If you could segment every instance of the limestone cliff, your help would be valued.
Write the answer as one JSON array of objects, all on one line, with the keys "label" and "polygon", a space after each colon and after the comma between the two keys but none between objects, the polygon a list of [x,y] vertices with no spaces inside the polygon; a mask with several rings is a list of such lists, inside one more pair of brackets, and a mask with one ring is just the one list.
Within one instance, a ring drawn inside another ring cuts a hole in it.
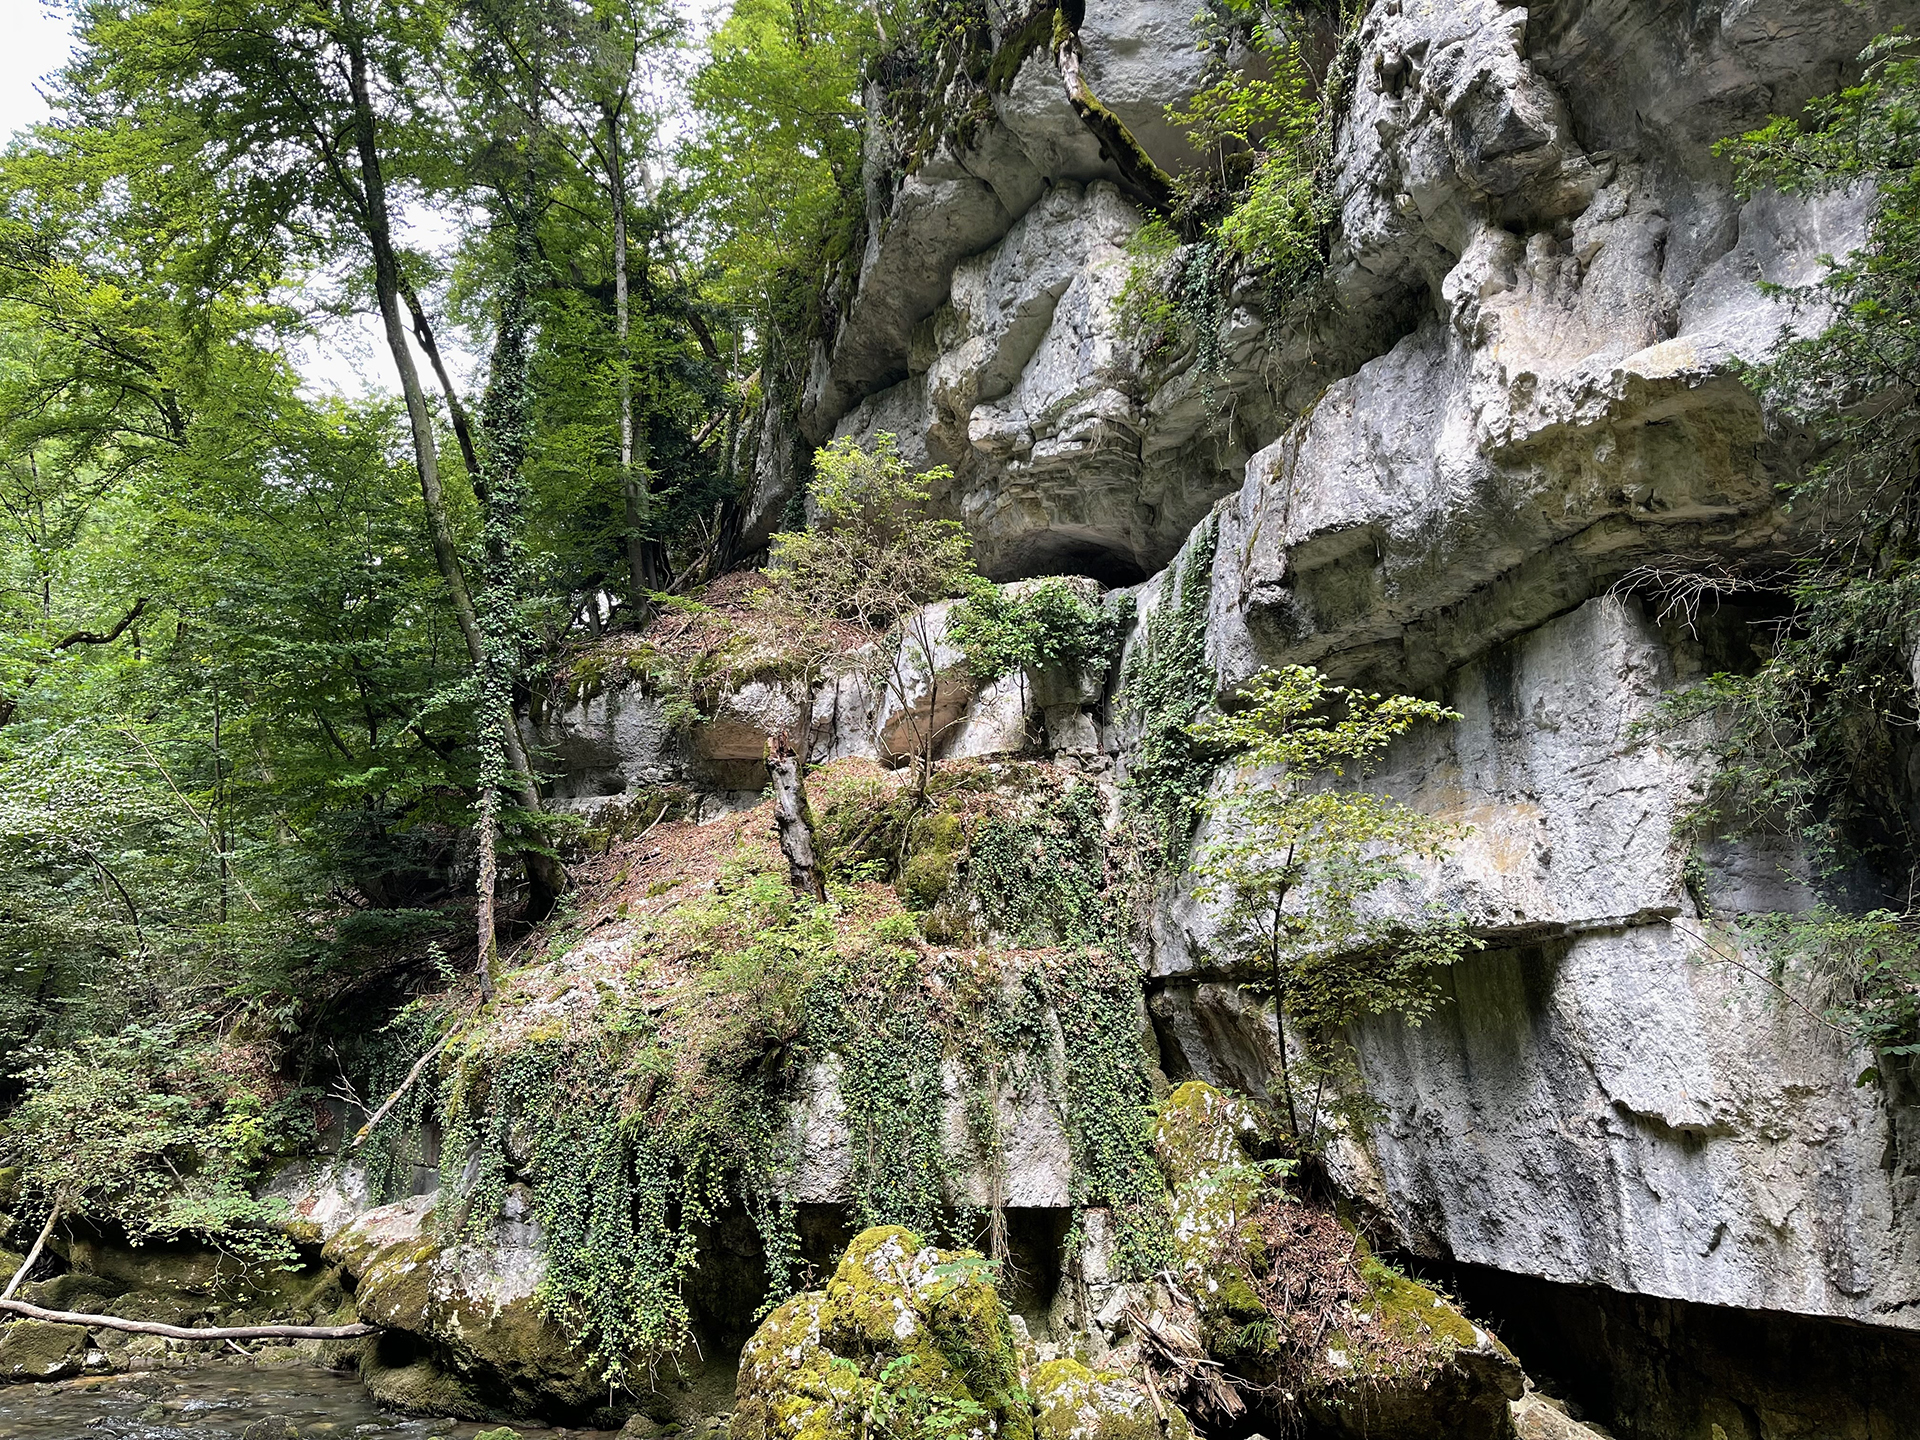
[{"label": "limestone cliff", "polygon": [[[1358,76],[1337,134],[1333,341],[1269,325],[1250,286],[1225,319],[1217,374],[1189,354],[1149,363],[1130,351],[1115,309],[1139,212],[1091,147],[1044,48],[1030,53],[965,142],[948,138],[878,206],[846,320],[817,357],[800,419],[806,438],[897,432],[917,458],[954,467],[949,504],[995,574],[1082,573],[1110,580],[1163,567],[1207,509],[1221,501],[1206,644],[1222,697],[1261,667],[1294,662],[1445,697],[1465,723],[1397,755],[1382,782],[1475,828],[1433,887],[1469,915],[1491,949],[1461,967],[1449,1016],[1419,1033],[1382,1025],[1358,1042],[1388,1122],[1347,1158],[1347,1182],[1415,1250],[1542,1276],[1706,1302],[1920,1327],[1920,1254],[1909,1111],[1899,1093],[1851,1083],[1867,1062],[1700,937],[1704,915],[1812,903],[1791,853],[1710,845],[1690,876],[1673,829],[1699,768],[1633,723],[1741,636],[1736,617],[1711,634],[1660,619],[1629,593],[1636,567],[1763,554],[1791,534],[1774,489],[1801,455],[1736,376],[1780,338],[1786,313],[1757,283],[1804,284],[1862,233],[1860,203],[1736,196],[1713,142],[1838,82],[1866,39],[1910,16],[1902,5],[1752,7],[1384,1],[1358,25]],[[1174,1064],[1260,1092],[1262,1022],[1210,972],[1208,916],[1176,896],[1155,925],[1156,1009]],[[1089,7],[1081,29],[1096,90],[1111,85],[1148,117],[1194,79],[1180,48],[1154,43],[1180,6]],[[1109,726],[1103,748],[1125,776],[1126,736]]]},{"label": "limestone cliff", "polygon": [[[1036,16],[1003,16],[988,76],[935,98],[967,123],[928,122],[906,142],[876,91],[865,248],[833,291],[834,319],[787,422],[775,407],[761,418],[746,542],[763,540],[791,496],[795,452],[835,437],[895,434],[914,465],[952,467],[938,506],[962,522],[995,579],[1064,575],[1088,597],[1125,587],[1138,608],[1131,648],[1189,570],[1204,592],[1205,697],[1223,701],[1260,669],[1292,663],[1445,701],[1462,721],[1397,747],[1371,785],[1472,827],[1454,853],[1381,903],[1455,910],[1485,947],[1453,968],[1446,1004],[1423,1028],[1371,1021],[1350,1036],[1378,1122],[1344,1134],[1329,1156],[1334,1185],[1376,1246],[1509,1279],[1604,1288],[1608,1306],[1674,1302],[1872,1328],[1817,1332],[1881,1377],[1854,1389],[1827,1378],[1783,1399],[1754,1356],[1722,1355],[1663,1412],[1676,1435],[1896,1434],[1885,1380],[1920,1351],[1920,1163],[1913,1096],[1893,1073],[1858,1083],[1871,1061],[1716,926],[1746,910],[1806,908],[1820,889],[1791,845],[1676,838],[1703,771],[1679,738],[1644,725],[1661,697],[1751,644],[1747,613],[1678,614],[1644,598],[1643,575],[1783,551],[1795,526],[1775,487],[1804,461],[1805,439],[1764,412],[1738,373],[1780,341],[1788,314],[1759,284],[1802,285],[1862,234],[1863,202],[1738,196],[1714,142],[1842,83],[1866,39],[1920,15],[1895,0],[1712,4],[1373,0],[1350,40],[1353,71],[1335,136],[1327,296],[1309,325],[1271,317],[1257,282],[1237,287],[1204,344],[1142,356],[1119,314],[1141,199],[1130,165],[1077,114]],[[1106,673],[973,684],[938,606],[929,672],[905,692],[846,677],[797,701],[779,680],[743,671],[689,724],[645,686],[600,670],[553,698],[541,725],[563,768],[556,794],[610,834],[658,820],[669,788],[695,819],[754,803],[768,737],[799,729],[819,760],[896,761],[905,715],[927,722],[947,757],[1048,763],[1114,801],[1141,740],[1115,665]],[[1216,907],[1169,885],[1143,920],[1139,952],[1160,1072],[1265,1098],[1276,1057],[1273,1021],[1221,956]],[[1163,111],[1197,84],[1183,3],[1089,3],[1072,19],[1087,80],[1154,163],[1183,160]],[[953,1176],[954,1199],[1064,1215],[1077,1205],[1072,1140],[1042,1097],[1009,1095],[998,1111],[1008,1169]],[[792,1198],[817,1207],[848,1200],[848,1125],[832,1064],[816,1066],[793,1118]],[[1029,1306],[1035,1324],[1137,1346],[1122,1312],[1139,1294],[1108,1284],[1096,1211],[1066,1299]],[[1513,1412],[1526,1434],[1572,1433],[1573,1421],[1531,1396]],[[1607,1343],[1651,1366],[1647,1346],[1616,1334]],[[944,1097],[957,1136],[965,1103],[955,1080]],[[818,1297],[778,1312],[796,1325]]]}]

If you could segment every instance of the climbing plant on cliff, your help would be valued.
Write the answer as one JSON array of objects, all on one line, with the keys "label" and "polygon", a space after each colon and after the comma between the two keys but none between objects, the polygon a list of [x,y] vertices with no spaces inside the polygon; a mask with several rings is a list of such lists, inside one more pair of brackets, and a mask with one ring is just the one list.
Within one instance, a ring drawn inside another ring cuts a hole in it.
[{"label": "climbing plant on cliff", "polygon": [[1213,670],[1207,659],[1205,633],[1218,528],[1211,518],[1192,538],[1163,581],[1158,603],[1147,617],[1136,650],[1126,663],[1116,707],[1139,732],[1121,789],[1135,829],[1144,869],[1150,874],[1184,864],[1203,793],[1215,766],[1200,736],[1191,728],[1212,702]]},{"label": "climbing plant on cliff", "polygon": [[[1407,911],[1391,903],[1390,888],[1413,880],[1407,861],[1440,859],[1462,830],[1391,797],[1342,783],[1370,771],[1390,744],[1417,726],[1460,718],[1434,701],[1362,692],[1336,685],[1310,667],[1291,666],[1259,676],[1240,691],[1237,705],[1195,727],[1196,739],[1236,760],[1240,778],[1205,805],[1209,825],[1193,867],[1198,897],[1223,903],[1222,934],[1248,968],[1250,979],[1273,996],[1280,1086],[1291,1133],[1309,1147],[1319,1134],[1323,1095],[1331,1083],[1338,1104],[1352,1105],[1359,1093],[1338,1042],[1341,1028],[1365,1017],[1393,1013],[1416,1025],[1439,999],[1438,972],[1475,943],[1457,917],[1423,906]],[[1299,1060],[1289,1055],[1288,1028],[1303,1042]],[[1302,1117],[1300,1090],[1310,1084],[1313,1095]]]},{"label": "climbing plant on cliff", "polygon": [[1780,415],[1811,430],[1823,451],[1787,496],[1808,545],[1787,585],[1794,610],[1764,662],[1750,674],[1720,674],[1670,702],[1671,719],[1714,716],[1719,770],[1695,824],[1706,830],[1757,825],[1795,831],[1835,866],[1860,856],[1910,874],[1919,856],[1899,753],[1920,717],[1913,681],[1914,614],[1920,607],[1920,503],[1915,490],[1920,477],[1920,327],[1920,66],[1911,40],[1894,35],[1869,46],[1860,84],[1811,102],[1802,118],[1783,117],[1724,146],[1744,187],[1810,194],[1866,184],[1876,192],[1865,245],[1831,262],[1817,285],[1789,296],[1801,320],[1772,360],[1749,371],[1749,381]]},{"label": "climbing plant on cliff", "polygon": [[836,945],[864,955],[871,936],[860,926],[839,935],[831,909],[798,901],[779,877],[760,873],[733,877],[721,894],[675,912],[656,944],[688,973],[684,981],[653,1003],[607,995],[588,1015],[531,1024],[517,1008],[454,1045],[443,1116],[443,1223],[481,1231],[492,1225],[514,1175],[531,1179],[548,1262],[540,1299],[548,1314],[575,1334],[608,1379],[632,1379],[683,1349],[693,1331],[683,1283],[698,1255],[700,1231],[729,1199],[740,1199],[762,1224],[775,1299],[785,1292],[793,1213],[779,1198],[778,1172],[785,1154],[783,1058],[807,1025],[809,986],[836,962]]},{"label": "climbing plant on cliff", "polygon": [[1019,670],[1054,671],[1093,669],[1105,671],[1133,617],[1134,603],[1130,594],[1089,602],[1064,581],[1047,580],[1017,596],[982,579],[972,586],[966,599],[952,610],[946,636],[965,653],[971,679],[983,686]]},{"label": "climbing plant on cliff", "polygon": [[1185,104],[1168,106],[1167,118],[1183,132],[1198,158],[1174,176],[1172,212],[1147,224],[1129,244],[1130,270],[1119,301],[1123,321],[1148,353],[1191,345],[1202,382],[1220,370],[1229,292],[1242,274],[1259,277],[1274,321],[1292,320],[1311,301],[1324,268],[1327,227],[1337,208],[1331,185],[1334,132],[1357,61],[1357,28],[1363,6],[1347,3],[1321,9],[1252,0],[1209,0],[1193,16],[1197,47],[1207,56],[1206,82]]}]

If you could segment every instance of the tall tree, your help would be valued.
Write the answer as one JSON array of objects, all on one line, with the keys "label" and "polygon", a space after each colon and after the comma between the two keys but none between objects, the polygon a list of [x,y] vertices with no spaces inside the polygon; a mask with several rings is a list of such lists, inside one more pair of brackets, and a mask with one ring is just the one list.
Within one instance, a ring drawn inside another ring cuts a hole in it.
[{"label": "tall tree", "polygon": [[[78,9],[79,51],[60,96],[79,133],[73,143],[111,162],[115,139],[153,123],[177,140],[230,224],[223,252],[272,254],[286,266],[362,260],[405,406],[428,534],[466,651],[477,675],[486,665],[486,645],[461,557],[443,477],[434,409],[411,347],[416,342],[433,368],[470,473],[477,465],[467,418],[396,233],[395,194],[446,189],[463,164],[438,96],[421,88],[449,69],[449,8],[438,0],[338,0],[337,6],[292,9],[255,0],[144,0],[128,6],[90,0]],[[543,912],[566,883],[563,867],[541,848],[524,851],[533,911]],[[516,727],[503,738],[521,808],[540,811],[536,776]]]}]

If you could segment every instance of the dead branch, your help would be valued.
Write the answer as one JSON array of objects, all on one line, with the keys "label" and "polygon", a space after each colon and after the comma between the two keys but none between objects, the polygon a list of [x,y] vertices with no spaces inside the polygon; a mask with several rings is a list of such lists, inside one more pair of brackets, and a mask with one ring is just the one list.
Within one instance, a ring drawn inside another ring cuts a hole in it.
[{"label": "dead branch", "polygon": [[67,1197],[63,1190],[55,1199],[46,1221],[29,1251],[0,1294],[0,1301],[10,1300],[39,1257],[64,1209]]},{"label": "dead branch", "polygon": [[346,1148],[351,1152],[362,1145],[374,1129],[418,1078],[428,1063],[443,1050],[452,1039],[458,1027],[451,1027],[444,1036],[418,1058],[400,1084],[357,1132]]},{"label": "dead branch", "polygon": [[107,632],[77,630],[54,643],[51,648],[56,651],[64,650],[80,644],[94,645],[111,643],[119,638],[144,612],[149,602],[147,597],[141,597]]},{"label": "dead branch", "polygon": [[1608,594],[1616,598],[1644,592],[1658,601],[1657,625],[1676,617],[1691,636],[1698,639],[1697,622],[1702,604],[1710,601],[1716,610],[1723,596],[1759,592],[1772,588],[1767,581],[1743,574],[1723,563],[1712,559],[1644,563],[1625,574],[1610,587]]},{"label": "dead branch", "polygon": [[109,1329],[189,1341],[217,1342],[248,1339],[307,1339],[324,1340],[356,1338],[376,1333],[379,1327],[364,1323],[332,1326],[293,1325],[268,1325],[225,1327],[185,1327],[104,1315],[48,1309],[19,1300],[0,1300],[0,1310],[28,1318],[52,1323],[84,1326],[91,1329]]},{"label": "dead branch", "polygon": [[1211,1359],[1197,1335],[1189,1328],[1179,1325],[1156,1312],[1150,1314],[1135,1301],[1129,1304],[1124,1315],[1141,1338],[1150,1366],[1167,1374],[1177,1389],[1192,1393],[1198,1402],[1222,1417],[1231,1419],[1245,1413],[1245,1403],[1221,1362]]}]

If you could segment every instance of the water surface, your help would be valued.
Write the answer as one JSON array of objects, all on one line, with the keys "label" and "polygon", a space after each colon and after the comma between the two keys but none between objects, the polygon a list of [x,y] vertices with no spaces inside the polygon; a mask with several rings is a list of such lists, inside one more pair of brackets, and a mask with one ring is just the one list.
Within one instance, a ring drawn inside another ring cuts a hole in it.
[{"label": "water surface", "polygon": [[[435,1440],[466,1440],[503,1422],[478,1423],[404,1417],[378,1408],[353,1376],[316,1367],[254,1367],[240,1363],[79,1378],[59,1383],[0,1386],[0,1436],[7,1440]],[[522,1440],[611,1440],[607,1432],[553,1430],[513,1423]]]}]

